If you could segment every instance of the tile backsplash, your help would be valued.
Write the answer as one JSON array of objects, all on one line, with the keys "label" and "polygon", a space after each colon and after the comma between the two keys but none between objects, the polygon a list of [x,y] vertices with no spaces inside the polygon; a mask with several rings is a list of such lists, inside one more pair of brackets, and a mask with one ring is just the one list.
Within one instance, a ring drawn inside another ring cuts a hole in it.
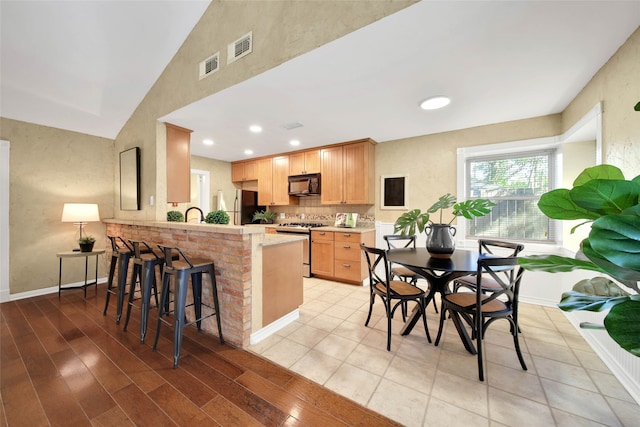
[{"label": "tile backsplash", "polygon": [[[361,225],[368,223],[373,227],[375,219],[375,205],[323,205],[320,201],[320,196],[300,197],[300,204],[296,206],[277,206],[268,209],[279,214],[276,220],[277,223],[298,221],[332,223],[335,219],[336,213],[343,212],[359,213],[358,224]],[[281,213],[285,213],[285,219],[281,218]]]}]

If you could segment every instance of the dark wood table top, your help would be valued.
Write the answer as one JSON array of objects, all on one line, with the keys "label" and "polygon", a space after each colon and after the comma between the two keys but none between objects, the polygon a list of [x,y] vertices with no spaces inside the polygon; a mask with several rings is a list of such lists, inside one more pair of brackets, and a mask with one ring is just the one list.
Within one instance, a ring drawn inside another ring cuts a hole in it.
[{"label": "dark wood table top", "polygon": [[456,249],[450,259],[435,258],[430,256],[429,252],[424,248],[403,248],[399,249],[392,249],[388,251],[388,260],[395,263],[410,267],[431,271],[438,271],[442,272],[472,274],[477,271],[477,265],[479,254],[477,250],[472,251],[468,250]]}]

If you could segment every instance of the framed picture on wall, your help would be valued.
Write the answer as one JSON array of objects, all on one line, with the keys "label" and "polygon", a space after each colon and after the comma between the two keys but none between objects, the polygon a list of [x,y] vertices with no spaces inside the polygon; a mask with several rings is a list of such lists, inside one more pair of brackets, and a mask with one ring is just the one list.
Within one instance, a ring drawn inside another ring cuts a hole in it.
[{"label": "framed picture on wall", "polygon": [[396,210],[404,210],[408,209],[407,204],[408,175],[383,175],[381,178],[381,188],[380,207],[381,209]]}]

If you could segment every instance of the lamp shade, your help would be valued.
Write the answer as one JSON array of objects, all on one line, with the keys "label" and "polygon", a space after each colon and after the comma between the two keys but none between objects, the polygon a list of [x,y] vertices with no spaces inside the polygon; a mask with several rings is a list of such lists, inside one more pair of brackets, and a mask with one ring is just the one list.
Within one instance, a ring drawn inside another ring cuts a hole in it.
[{"label": "lamp shade", "polygon": [[64,222],[69,222],[80,223],[100,221],[99,210],[97,204],[64,203],[61,221]]}]

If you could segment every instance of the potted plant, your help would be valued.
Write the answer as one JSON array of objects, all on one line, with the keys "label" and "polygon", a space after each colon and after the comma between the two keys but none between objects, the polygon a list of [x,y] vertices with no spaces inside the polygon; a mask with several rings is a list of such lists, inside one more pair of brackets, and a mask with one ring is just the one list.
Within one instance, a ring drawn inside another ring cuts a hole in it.
[{"label": "potted plant", "polygon": [[223,210],[218,210],[210,212],[209,212],[205,218],[205,222],[211,224],[228,224],[230,220],[230,218],[228,214]]},{"label": "potted plant", "polygon": [[[449,258],[455,249],[455,237],[456,230],[451,224],[456,217],[462,216],[469,219],[486,215],[495,204],[487,199],[473,199],[457,203],[455,196],[448,193],[440,197],[424,214],[420,209],[412,210],[401,215],[394,224],[394,232],[403,235],[416,235],[416,228],[420,233],[426,230],[427,238],[427,249],[433,257]],[[443,210],[453,208],[451,221],[443,223]],[[439,211],[438,223],[434,222],[430,216]]]},{"label": "potted plant", "polygon": [[605,274],[619,283],[633,290],[636,294],[630,294],[618,286],[615,282],[599,277],[577,283],[572,291],[563,293],[559,307],[565,311],[583,310],[596,311],[610,310],[604,319],[604,327],[611,338],[627,351],[640,357],[640,292],[638,284],[640,280],[640,176],[627,181],[620,169],[614,166],[604,164],[585,169],[575,180],[572,189],[556,189],[542,195],[538,204],[541,211],[550,218],[562,220],[586,220],[571,229],[572,234],[580,225],[591,224],[590,234],[581,243],[581,249],[574,259],[555,255],[541,255],[522,258],[518,261],[525,269],[552,272],[567,272],[579,269],[590,270]]},{"label": "potted plant", "polygon": [[173,210],[174,211],[168,211],[167,214],[167,221],[172,222],[184,222],[184,216],[181,212]]},{"label": "potted plant", "polygon": [[88,235],[81,237],[78,241],[80,247],[80,251],[83,252],[91,252],[93,249],[94,244],[96,239],[92,236]]},{"label": "potted plant", "polygon": [[262,210],[264,211],[256,211],[253,216],[253,221],[260,221],[260,223],[272,224],[276,218],[277,217],[277,213],[276,212],[266,211]]}]

